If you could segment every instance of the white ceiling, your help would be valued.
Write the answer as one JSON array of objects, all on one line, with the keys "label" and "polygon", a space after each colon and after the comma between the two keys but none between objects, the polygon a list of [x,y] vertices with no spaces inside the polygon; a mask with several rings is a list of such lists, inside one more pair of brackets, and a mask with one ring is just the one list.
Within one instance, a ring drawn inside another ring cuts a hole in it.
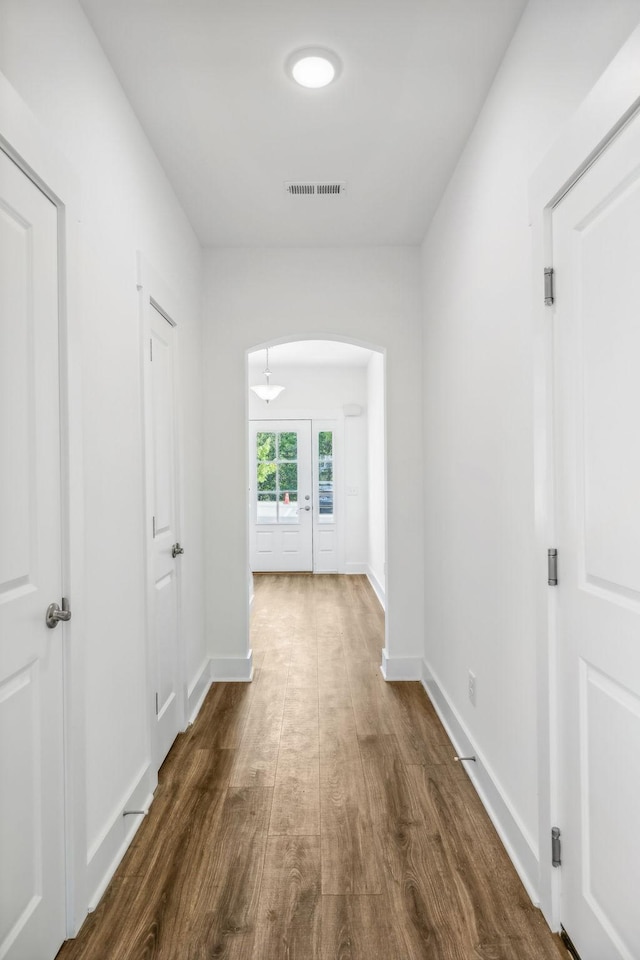
[{"label": "white ceiling", "polygon": [[[202,244],[229,246],[317,246],[419,243],[468,136],[527,0],[115,0],[80,0]],[[286,56],[302,46],[325,46],[337,52],[344,65],[336,83],[319,91],[300,88],[284,74]],[[347,192],[341,197],[290,197],[283,188],[284,180],[347,180]]]},{"label": "white ceiling", "polygon": [[[354,345],[336,341],[308,340],[269,346],[269,364],[271,369],[281,366],[354,366],[363,367],[367,365],[373,351]],[[251,369],[263,370],[265,366],[265,348],[249,353],[248,362]]]}]

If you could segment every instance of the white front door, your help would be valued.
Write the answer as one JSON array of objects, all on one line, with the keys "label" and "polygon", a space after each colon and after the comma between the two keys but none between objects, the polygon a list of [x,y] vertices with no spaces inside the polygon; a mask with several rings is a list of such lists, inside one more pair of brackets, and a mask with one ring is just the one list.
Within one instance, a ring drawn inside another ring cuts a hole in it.
[{"label": "white front door", "polygon": [[175,328],[156,307],[153,302],[149,302],[151,402],[151,477],[150,490],[152,517],[151,567],[152,571],[151,622],[152,668],[155,687],[155,768],[161,765],[184,722],[179,649],[178,611],[179,599],[178,583],[180,558],[177,530],[177,457],[174,380],[174,344]]},{"label": "white front door", "polygon": [[555,326],[558,571],[557,598],[559,823],[562,832],[561,921],[583,960],[637,960],[640,955],[640,822],[640,496],[640,119],[636,119],[621,133],[553,211],[554,266],[557,280]]},{"label": "white front door", "polygon": [[0,959],[7,960],[51,960],[65,937],[64,789],[63,756],[63,665],[64,623],[50,630],[44,620],[49,603],[61,603],[61,502],[58,335],[57,209],[5,154],[0,151]]},{"label": "white front door", "polygon": [[251,421],[249,434],[250,450],[251,533],[250,554],[252,572],[311,572],[313,568],[313,496],[311,472],[311,421]]}]

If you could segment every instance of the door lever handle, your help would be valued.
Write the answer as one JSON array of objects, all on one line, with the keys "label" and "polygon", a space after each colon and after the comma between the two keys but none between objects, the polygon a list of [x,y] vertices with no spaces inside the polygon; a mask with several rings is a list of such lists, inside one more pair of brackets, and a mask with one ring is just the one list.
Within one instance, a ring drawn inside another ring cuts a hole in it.
[{"label": "door lever handle", "polygon": [[47,609],[45,618],[47,626],[51,629],[55,628],[60,621],[68,622],[71,618],[71,613],[69,606],[68,599],[63,597],[62,600],[62,607],[60,608],[57,603],[54,602],[49,605]]},{"label": "door lever handle", "polygon": [[172,550],[172,557],[175,559],[179,555],[183,554],[184,550],[178,541],[173,545]]}]

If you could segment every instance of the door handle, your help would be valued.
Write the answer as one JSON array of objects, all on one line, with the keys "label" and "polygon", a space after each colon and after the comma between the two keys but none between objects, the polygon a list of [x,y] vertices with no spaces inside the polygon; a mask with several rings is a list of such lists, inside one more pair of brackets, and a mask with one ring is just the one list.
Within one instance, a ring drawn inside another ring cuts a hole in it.
[{"label": "door handle", "polygon": [[53,602],[48,606],[45,619],[47,625],[50,629],[54,629],[57,625],[59,621],[69,621],[71,618],[71,613],[69,606],[68,599],[63,597],[62,600],[62,607],[60,608],[57,603]]},{"label": "door handle", "polygon": [[178,556],[184,553],[184,549],[182,547],[179,542],[178,542],[173,545],[172,550],[172,556],[174,559]]}]

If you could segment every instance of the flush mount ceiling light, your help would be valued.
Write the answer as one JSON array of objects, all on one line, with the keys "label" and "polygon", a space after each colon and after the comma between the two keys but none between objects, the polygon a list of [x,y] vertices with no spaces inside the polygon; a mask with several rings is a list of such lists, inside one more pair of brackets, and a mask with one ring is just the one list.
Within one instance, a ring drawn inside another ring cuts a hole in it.
[{"label": "flush mount ceiling light", "polygon": [[339,75],[341,68],[341,63],[336,54],[329,50],[318,47],[307,47],[296,51],[288,57],[286,67],[287,71],[298,84],[308,88],[320,88],[328,85]]},{"label": "flush mount ceiling light", "polygon": [[266,364],[264,372],[266,380],[266,384],[252,385],[250,388],[258,397],[268,403],[278,397],[281,392],[285,389],[284,386],[270,384],[270,380],[271,372],[269,368],[269,349],[267,346],[266,351]]}]

